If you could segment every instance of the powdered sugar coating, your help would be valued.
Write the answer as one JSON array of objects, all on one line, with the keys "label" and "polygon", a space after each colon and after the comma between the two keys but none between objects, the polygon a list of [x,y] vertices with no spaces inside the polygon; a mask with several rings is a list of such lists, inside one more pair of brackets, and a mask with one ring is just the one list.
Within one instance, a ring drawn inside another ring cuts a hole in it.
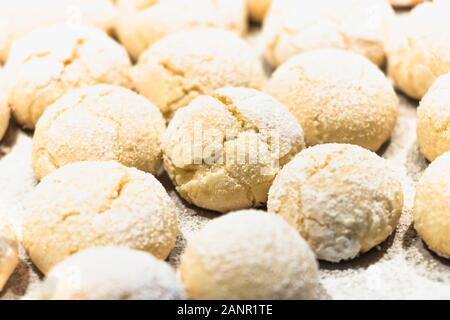
[{"label": "powdered sugar coating", "polygon": [[123,246],[150,252],[160,259],[166,259],[174,246],[178,230],[177,217],[177,210],[162,185],[151,175],[132,168],[128,168],[115,162],[80,162],[64,166],[44,178],[34,191],[26,208],[26,215],[23,226],[23,244],[35,265],[45,274],[50,268],[67,257],[86,248],[102,246]]},{"label": "powdered sugar coating", "polygon": [[17,237],[15,232],[11,225],[4,219],[6,218],[0,216],[0,292],[2,291],[4,286],[16,268],[18,264],[19,260],[19,245]]},{"label": "powdered sugar coating", "polygon": [[181,285],[178,280],[174,270],[166,263],[155,258],[146,252],[115,247],[87,249],[69,257],[52,268],[43,283],[35,290],[27,295],[25,299],[56,300],[177,300],[184,299],[184,293]]},{"label": "powdered sugar coating", "polygon": [[385,60],[385,47],[392,22],[394,18],[394,13],[387,0],[282,0],[274,1],[267,15],[263,28],[263,35],[265,46],[265,56],[272,66],[277,67],[292,57],[310,50],[325,48],[334,48],[354,51],[365,56],[377,65],[381,66]]},{"label": "powdered sugar coating", "polygon": [[78,161],[102,161],[115,160],[129,167],[134,167],[140,170],[154,174],[160,169],[162,160],[162,152],[160,144],[160,139],[165,130],[165,122],[159,110],[146,99],[130,90],[120,87],[109,85],[97,85],[74,90],[69,92],[48,108],[38,122],[33,139],[33,168],[38,181],[61,166]]},{"label": "powdered sugar coating", "polygon": [[141,54],[143,52],[157,41],[170,34],[191,29],[202,28],[217,28],[229,30],[239,35],[245,34],[247,28],[245,0],[166,0],[162,1],[152,0],[117,0],[118,4],[119,16],[117,29],[119,38],[124,45],[128,50],[133,58],[137,60]]},{"label": "powdered sugar coating", "polygon": [[[282,104],[268,95],[253,89],[243,88],[226,88],[217,90],[211,96],[200,96],[188,106],[179,110],[169,125],[163,139],[163,151],[165,168],[183,198],[200,207],[216,211],[223,212],[260,206],[267,202],[267,193],[274,178],[281,167],[292,159],[304,146],[303,130]],[[188,149],[198,147],[200,154],[194,150]],[[201,140],[197,142],[196,137],[201,134]],[[203,132],[197,132],[199,127]],[[239,158],[246,161],[239,162]]]},{"label": "powdered sugar coating", "polygon": [[318,271],[314,255],[306,243],[293,228],[280,218],[272,214],[251,210],[232,213],[209,222],[189,243],[183,256],[179,271],[188,296],[194,299],[312,299],[316,297]]},{"label": "powdered sugar coating", "polygon": [[171,119],[178,108],[185,106],[198,96],[204,94],[210,94],[215,90],[227,86],[239,86],[260,89],[266,79],[261,64],[256,54],[245,41],[229,31],[213,29],[204,29],[181,32],[166,37],[156,43],[143,53],[133,73],[133,78],[138,91],[159,107],[166,118]]},{"label": "powdered sugar coating", "polygon": [[11,56],[5,66],[5,78],[8,88],[8,101],[17,121],[26,128],[34,129],[36,123],[46,108],[68,91],[82,87],[101,83],[114,84],[126,87],[131,87],[130,71],[131,63],[125,49],[104,33],[96,29],[84,27],[72,28],[62,25],[58,25],[33,32],[17,41],[11,51]]},{"label": "powdered sugar coating", "polygon": [[112,33],[116,23],[116,10],[113,3],[115,0],[19,0],[12,1],[8,0],[0,0],[0,63],[6,63],[11,48],[16,41],[37,29],[50,27],[57,24],[65,24],[74,28],[78,28],[82,25],[94,26],[108,33]]},{"label": "powdered sugar coating", "polygon": [[409,96],[416,99],[421,99],[438,77],[450,72],[450,6],[446,0],[445,2],[425,3],[418,6],[409,14],[398,19],[396,26],[389,42],[389,65],[388,72],[397,87]]},{"label": "powdered sugar coating", "polygon": [[266,91],[285,104],[305,130],[305,139],[308,146],[324,143],[347,143],[359,145],[376,152],[389,138],[396,124],[399,106],[397,97],[390,83],[379,69],[362,56],[351,52],[334,49],[322,49],[308,52],[291,59],[275,71],[267,86]]},{"label": "powdered sugar coating", "polygon": [[450,150],[450,131],[449,127],[450,123],[450,72],[449,74],[439,77],[423,98],[418,109],[417,118],[417,135],[419,144],[421,151],[429,161],[433,161],[441,155]]},{"label": "powdered sugar coating", "polygon": [[434,252],[443,257],[450,259],[450,164],[450,151],[440,156],[428,167],[417,186],[414,205],[414,218],[415,228],[421,237]]},{"label": "powdered sugar coating", "polygon": [[285,166],[276,179],[269,193],[268,210],[281,215],[294,225],[311,246],[319,259],[334,262],[351,259],[371,249],[385,240],[396,229],[403,207],[403,193],[401,180],[397,176],[388,166],[385,160],[373,153],[360,147],[351,145],[326,144],[310,148],[302,152],[291,162]]}]

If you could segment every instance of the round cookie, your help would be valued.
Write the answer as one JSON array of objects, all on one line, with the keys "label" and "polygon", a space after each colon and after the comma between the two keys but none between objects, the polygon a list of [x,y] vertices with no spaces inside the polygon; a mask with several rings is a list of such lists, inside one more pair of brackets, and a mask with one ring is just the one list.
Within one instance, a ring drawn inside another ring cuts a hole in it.
[{"label": "round cookie", "polygon": [[421,151],[429,161],[433,161],[441,155],[450,150],[450,130],[447,129],[450,122],[450,73],[436,80],[430,89],[423,98],[418,109],[417,124],[417,133],[419,145]]},{"label": "round cookie", "polygon": [[3,219],[5,218],[0,217],[0,292],[2,291],[6,283],[16,268],[18,264],[19,260],[18,253],[19,247],[18,240],[16,236],[15,232],[12,227]]},{"label": "round cookie", "polygon": [[23,244],[33,262],[45,274],[56,264],[73,254],[87,248],[109,246],[122,246],[149,252],[161,259],[166,259],[174,246],[178,230],[176,208],[163,187],[153,175],[145,173],[133,168],[128,168],[115,162],[80,162],[64,166],[44,178],[34,191],[26,207],[26,215],[23,226]]},{"label": "round cookie", "polygon": [[146,99],[130,90],[120,87],[109,85],[97,85],[74,90],[69,92],[48,108],[38,122],[33,139],[33,147],[32,162],[35,175],[38,180],[55,170],[69,163],[86,160],[95,161],[101,161],[114,160],[128,167],[134,167],[140,170],[154,174],[160,169],[162,160],[162,152],[160,144],[160,139],[165,130],[165,122],[159,110]]},{"label": "round cookie", "polygon": [[385,160],[370,151],[354,145],[325,144],[313,147],[304,151],[282,169],[269,192],[268,208],[270,212],[278,213],[290,222],[308,242],[319,259],[334,262],[351,259],[370,250],[387,239],[395,229],[399,221],[403,205],[403,197],[402,184],[394,172],[390,170]]},{"label": "round cookie", "polygon": [[270,7],[272,0],[246,0],[248,9],[248,12],[251,20],[259,23],[263,22],[266,15]]},{"label": "round cookie", "polygon": [[189,202],[200,207],[224,213],[234,210],[257,207],[266,203],[268,191],[279,169],[304,148],[303,130],[284,106],[269,96],[254,89],[242,88],[226,88],[215,91],[212,95],[200,96],[189,105],[179,110],[169,125],[162,142],[165,168],[181,196]]},{"label": "round cookie", "polygon": [[346,143],[359,145],[376,152],[390,137],[396,124],[398,113],[398,100],[390,82],[378,68],[363,57],[352,52],[333,49],[322,49],[308,52],[290,59],[274,73],[265,90],[286,105],[302,126],[305,131],[305,139],[308,146],[325,143]]},{"label": "round cookie", "polygon": [[278,66],[294,56],[313,49],[330,48],[335,48],[353,51],[364,55],[379,67],[385,63],[385,48],[390,30],[395,14],[387,0],[284,0],[282,1],[274,1],[266,17],[263,30],[263,37],[265,45],[265,57],[274,68]]},{"label": "round cookie", "polygon": [[246,13],[245,0],[166,0],[162,1],[148,0],[118,0],[119,16],[119,20],[117,29],[119,38],[135,60],[139,58],[140,54],[157,41],[170,34],[177,32],[195,28],[217,28],[230,30],[240,35],[246,32]]},{"label": "round cookie", "polygon": [[12,1],[8,0],[0,0],[0,62],[6,62],[11,48],[14,42],[36,29],[49,27],[55,24],[66,24],[73,27],[77,27],[80,25],[87,25],[94,26],[103,30],[108,33],[112,33],[115,26],[116,14],[116,10],[112,0],[16,0]]},{"label": "round cookie", "polygon": [[146,252],[116,247],[86,249],[68,258],[54,266],[37,289],[27,295],[25,299],[42,300],[179,300],[184,299],[184,292],[173,269],[167,263],[158,260]]},{"label": "round cookie", "polygon": [[416,192],[414,206],[414,218],[415,228],[420,236],[432,251],[445,258],[450,258],[450,152],[447,152],[435,160],[428,168],[425,172],[416,188]]},{"label": "round cookie", "polygon": [[425,3],[418,6],[409,14],[398,20],[389,44],[389,60],[388,73],[397,87],[410,97],[417,99],[421,99],[426,93],[436,79],[440,76],[450,72],[450,6],[445,7],[445,2],[439,3]]},{"label": "round cookie", "polygon": [[205,29],[182,32],[168,36],[155,44],[148,50],[143,53],[133,73],[134,82],[138,91],[158,106],[167,119],[171,118],[177,109],[185,106],[196,97],[202,94],[210,94],[213,90],[228,86],[239,86],[259,89],[265,80],[265,76],[260,61],[250,46],[236,35],[228,31],[213,29]]},{"label": "round cookie", "polygon": [[0,141],[2,140],[8,128],[10,117],[10,109],[7,100],[7,94],[5,84],[3,79],[4,75],[3,76],[3,71],[0,66]]},{"label": "round cookie", "polygon": [[284,300],[315,299],[318,283],[318,269],[313,252],[299,234],[277,215],[252,210],[232,213],[211,221],[197,234],[189,241],[185,252],[181,260],[179,271],[188,297],[192,299],[233,300]]},{"label": "round cookie", "polygon": [[8,86],[8,101],[17,121],[26,128],[33,129],[37,121],[46,108],[68,91],[84,86],[102,83],[114,84],[126,87],[131,87],[130,71],[131,63],[125,49],[104,33],[98,30],[89,28],[70,28],[63,26],[54,26],[33,32],[16,42],[11,52],[11,56],[5,67],[5,80]]}]

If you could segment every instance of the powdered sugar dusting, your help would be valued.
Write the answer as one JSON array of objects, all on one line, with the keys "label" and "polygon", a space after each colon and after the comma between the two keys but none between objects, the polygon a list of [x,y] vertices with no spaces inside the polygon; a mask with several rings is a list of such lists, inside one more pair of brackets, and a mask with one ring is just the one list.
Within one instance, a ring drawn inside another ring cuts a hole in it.
[{"label": "powdered sugar dusting", "polygon": [[[450,262],[435,255],[426,248],[414,230],[411,214],[415,185],[429,164],[419,152],[415,132],[416,102],[401,98],[400,117],[390,143],[379,152],[395,169],[395,171],[403,176],[405,203],[403,214],[395,234],[377,248],[351,261],[338,264],[321,263],[319,273],[320,299],[365,299],[450,298]],[[12,125],[5,140],[1,142],[0,153],[0,216],[4,215],[9,216],[18,232],[20,229],[24,201],[35,185],[31,165],[31,137]],[[211,219],[218,217],[218,214],[190,206],[177,195],[166,174],[158,177],[168,191],[179,210],[180,232],[176,247],[170,258],[171,265],[176,266],[187,241]],[[21,251],[21,262],[3,292],[0,293],[0,299],[16,299],[22,297],[28,289],[35,287],[41,275],[32,265],[22,249]],[[255,38],[255,43],[260,39]]]}]

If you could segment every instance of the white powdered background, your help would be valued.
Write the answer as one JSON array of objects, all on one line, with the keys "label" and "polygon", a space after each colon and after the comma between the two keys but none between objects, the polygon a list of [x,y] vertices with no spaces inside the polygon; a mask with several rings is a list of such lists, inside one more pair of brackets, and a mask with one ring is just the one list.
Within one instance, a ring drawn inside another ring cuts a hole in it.
[{"label": "white powdered background", "polygon": [[[416,234],[412,221],[412,210],[415,185],[428,164],[418,150],[415,129],[415,123],[417,103],[400,96],[401,108],[399,120],[391,141],[379,152],[396,170],[403,177],[405,193],[405,206],[399,227],[391,237],[377,248],[354,260],[338,264],[320,263],[320,290],[319,295],[321,299],[450,299],[450,260],[443,259],[430,252]],[[0,216],[6,216],[15,226],[19,236],[26,200],[36,184],[31,167],[31,153],[32,135],[22,131],[12,124],[6,137],[0,145]],[[177,245],[170,258],[170,263],[176,267],[186,242],[198,230],[211,219],[220,215],[192,207],[179,198],[167,176],[163,173],[159,178],[179,208],[179,217],[181,229]],[[0,294],[0,299],[19,299],[29,290],[36,286],[42,275],[32,264],[22,248],[20,264],[5,288]],[[252,36],[248,39],[259,51],[260,45],[257,36]]]}]

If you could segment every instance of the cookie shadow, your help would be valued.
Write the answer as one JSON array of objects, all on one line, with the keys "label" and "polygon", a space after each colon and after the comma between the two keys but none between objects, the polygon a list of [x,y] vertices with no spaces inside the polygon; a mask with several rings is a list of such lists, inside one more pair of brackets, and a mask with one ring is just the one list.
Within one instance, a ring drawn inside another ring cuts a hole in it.
[{"label": "cookie shadow", "polygon": [[3,290],[4,291],[0,291],[0,299],[5,296],[9,292],[15,296],[19,296],[20,297],[25,295],[28,287],[30,283],[30,276],[29,271],[30,273],[29,267],[25,261],[20,260],[15,270],[6,284]]},{"label": "cookie shadow", "polygon": [[414,250],[415,254],[420,256],[419,261],[428,261],[439,265],[443,267],[450,268],[450,259],[445,258],[438,255],[428,247],[426,243],[421,239],[414,227],[414,223],[411,223],[404,235],[402,242],[402,248],[406,251],[410,250]]}]

